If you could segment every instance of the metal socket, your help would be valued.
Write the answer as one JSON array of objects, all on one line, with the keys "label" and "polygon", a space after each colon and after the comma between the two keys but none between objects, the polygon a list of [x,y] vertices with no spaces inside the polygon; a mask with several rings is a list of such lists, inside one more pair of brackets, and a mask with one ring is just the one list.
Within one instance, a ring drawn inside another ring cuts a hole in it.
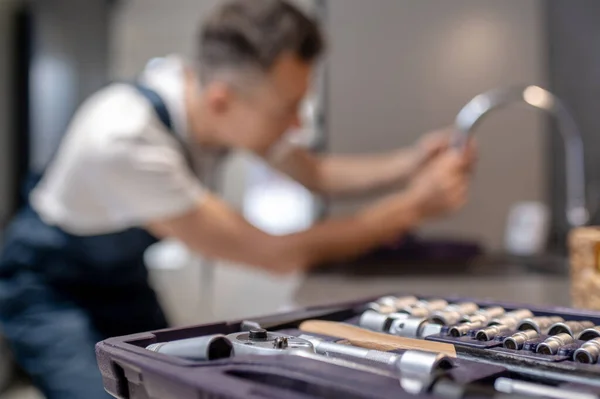
[{"label": "metal socket", "polygon": [[379,313],[372,310],[366,310],[361,316],[359,320],[359,326],[363,328],[378,332],[389,332],[392,322],[396,319],[407,318],[409,315],[401,313],[383,314]]},{"label": "metal socket", "polygon": [[487,323],[489,327],[494,326],[498,326],[498,325],[510,327],[511,329],[516,330],[516,328],[520,320],[516,318],[507,316],[508,317],[504,317],[497,319],[495,319]]},{"label": "metal socket", "polygon": [[414,306],[414,307],[419,308],[424,308],[430,310],[431,312],[439,310],[442,310],[448,307],[448,302],[446,300],[440,299],[434,299],[432,300],[426,300],[418,301]]},{"label": "metal socket", "polygon": [[534,330],[541,334],[548,334],[550,327],[557,323],[565,322],[563,318],[558,316],[553,316],[549,317],[545,316],[528,318],[521,321],[517,326],[517,330],[521,331],[530,330]]},{"label": "metal socket", "polygon": [[439,334],[441,331],[442,326],[428,322],[426,318],[421,318],[410,317],[403,319],[397,319],[393,321],[389,331],[390,334],[410,338],[423,338],[430,335]]},{"label": "metal socket", "polygon": [[366,329],[379,332],[384,332],[388,330],[391,322],[387,314],[383,314],[373,310],[367,310],[363,312],[359,320],[359,326]]},{"label": "metal socket", "polygon": [[444,300],[438,299],[427,301],[421,300],[411,305],[407,305],[402,307],[399,307],[397,311],[400,313],[405,313],[413,317],[420,318],[425,318],[431,315],[433,312],[443,310],[448,306],[448,302]]},{"label": "metal socket", "polygon": [[576,350],[573,357],[574,361],[581,363],[589,364],[593,364],[597,363],[600,357],[600,338],[596,338],[583,344],[580,348]]},{"label": "metal socket", "polygon": [[448,334],[453,337],[459,337],[467,335],[470,331],[479,328],[485,327],[487,319],[483,316],[483,320],[478,320],[476,319],[470,322],[462,323],[454,326],[449,329]]},{"label": "metal socket", "polygon": [[578,338],[579,340],[586,341],[592,340],[596,338],[600,338],[600,326],[595,326],[591,328],[589,328],[581,332]]},{"label": "metal socket", "polygon": [[514,325],[515,328],[521,320],[528,318],[534,317],[533,313],[527,309],[519,309],[506,313],[500,317],[491,319],[488,323],[489,326],[507,324]]},{"label": "metal socket", "polygon": [[389,332],[394,335],[411,338],[418,338],[423,324],[427,322],[427,318],[406,317],[408,318],[394,320],[391,325]]},{"label": "metal socket", "polygon": [[396,365],[397,374],[398,372],[401,387],[407,392],[414,395],[419,395],[427,392],[431,389],[432,385],[442,372],[446,371],[453,367],[453,363],[447,356],[437,353],[414,350],[407,350]]},{"label": "metal socket", "polygon": [[498,325],[489,326],[476,332],[476,339],[480,341],[490,341],[496,337],[514,330],[514,326],[500,324]]},{"label": "metal socket", "polygon": [[428,317],[428,321],[437,324],[447,326],[458,324],[461,320],[462,314],[461,312],[454,310],[446,310],[444,311],[437,311]]},{"label": "metal socket", "polygon": [[397,296],[384,296],[375,301],[379,305],[396,309],[401,308],[407,306],[411,306],[418,302],[418,298],[411,296],[395,297]]},{"label": "metal socket", "polygon": [[472,322],[473,317],[484,317],[486,320],[486,322],[492,319],[501,317],[507,312],[501,307],[490,307],[488,308],[480,309],[473,314],[465,314],[461,320],[461,322]]},{"label": "metal socket", "polygon": [[574,337],[578,337],[581,332],[587,329],[594,327],[594,323],[590,321],[567,321],[565,322],[558,322],[551,326],[548,332],[549,335],[557,335],[562,333],[566,333]]},{"label": "metal socket", "polygon": [[396,308],[393,306],[386,305],[376,302],[371,302],[366,305],[365,306],[366,311],[370,310],[383,314],[390,314],[395,312]]},{"label": "metal socket", "polygon": [[556,355],[562,347],[563,347],[576,341],[570,334],[562,333],[551,337],[545,340],[545,341],[538,345],[536,352],[540,354],[547,355]]},{"label": "metal socket", "polygon": [[185,339],[162,343],[158,343],[147,346],[146,349],[151,351],[160,353],[171,356],[192,360],[198,360],[200,361],[227,358],[233,356],[233,346],[230,340],[225,335],[217,334],[208,336]]},{"label": "metal socket", "polygon": [[404,307],[408,306],[412,306],[418,302],[419,301],[417,297],[411,296],[403,296],[405,297],[400,297],[396,298],[393,305],[398,309]]},{"label": "metal socket", "polygon": [[464,302],[462,303],[454,303],[447,306],[445,310],[448,311],[455,311],[461,314],[466,315],[475,314],[480,309],[478,305],[476,303],[472,302]]},{"label": "metal socket", "polygon": [[394,305],[397,298],[393,296],[385,296],[376,300],[376,303],[386,306],[396,306]]},{"label": "metal socket", "polygon": [[525,343],[530,340],[535,339],[539,337],[539,333],[534,330],[527,330],[525,331],[521,331],[505,339],[503,343],[504,348],[514,350],[518,350],[522,349]]},{"label": "metal socket", "polygon": [[419,338],[425,338],[432,335],[440,334],[443,326],[438,324],[429,323],[425,323],[422,327]]},{"label": "metal socket", "polygon": [[486,325],[489,319],[485,315],[481,314],[477,314],[473,315],[469,315],[468,317],[463,316],[460,321],[461,323],[482,324],[482,326]]}]

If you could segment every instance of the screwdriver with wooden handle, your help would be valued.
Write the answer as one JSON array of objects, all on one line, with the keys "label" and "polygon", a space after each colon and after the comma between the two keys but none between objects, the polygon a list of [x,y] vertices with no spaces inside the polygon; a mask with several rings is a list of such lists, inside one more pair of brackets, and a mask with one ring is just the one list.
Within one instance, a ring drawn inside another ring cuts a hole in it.
[{"label": "screwdriver with wooden handle", "polygon": [[418,350],[422,351],[440,353],[453,358],[457,358],[455,346],[451,344],[416,339],[406,338],[375,332],[348,324],[342,323],[318,320],[308,320],[300,324],[300,330],[307,333],[316,334],[340,338],[346,340],[353,345],[359,347],[383,351],[400,350]]}]

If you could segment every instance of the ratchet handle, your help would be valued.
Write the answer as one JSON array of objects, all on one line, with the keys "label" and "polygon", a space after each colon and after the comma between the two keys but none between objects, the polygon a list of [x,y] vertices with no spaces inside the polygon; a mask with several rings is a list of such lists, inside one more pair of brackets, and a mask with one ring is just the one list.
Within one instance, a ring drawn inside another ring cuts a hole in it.
[{"label": "ratchet handle", "polygon": [[368,349],[387,350],[417,350],[429,352],[441,353],[447,356],[455,358],[456,352],[455,345],[430,341],[393,336],[388,334],[374,332],[351,325],[342,323],[317,320],[309,320],[300,324],[300,330],[309,333],[318,334],[345,339],[349,341],[354,345],[364,347]]}]

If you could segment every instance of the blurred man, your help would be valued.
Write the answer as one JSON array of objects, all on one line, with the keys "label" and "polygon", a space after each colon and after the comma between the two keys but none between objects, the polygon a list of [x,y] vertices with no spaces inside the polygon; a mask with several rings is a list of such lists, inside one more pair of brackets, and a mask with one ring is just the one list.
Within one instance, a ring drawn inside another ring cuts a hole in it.
[{"label": "blurred man", "polygon": [[[321,263],[352,257],[391,241],[425,221],[455,211],[465,203],[473,152],[446,151],[447,134],[431,133],[413,147],[378,156],[346,157],[312,155],[281,140],[283,134],[298,125],[298,109],[307,91],[313,67],[322,51],[323,41],[317,26],[299,11],[281,0],[236,0],[216,10],[200,32],[198,65],[191,66],[175,57],[151,63],[135,84],[115,83],[95,94],[78,109],[55,158],[29,196],[29,205],[18,214],[8,229],[0,266],[0,321],[17,359],[49,399],[105,398],[94,354],[94,343],[105,338],[168,327],[153,290],[149,287],[142,254],[150,245],[162,238],[176,238],[200,254],[249,265],[277,274],[303,271]],[[367,206],[355,215],[321,222],[307,231],[276,237],[256,229],[205,187],[194,173],[219,159],[230,149],[254,152],[316,193],[329,196],[353,195],[406,182],[406,189]]]}]

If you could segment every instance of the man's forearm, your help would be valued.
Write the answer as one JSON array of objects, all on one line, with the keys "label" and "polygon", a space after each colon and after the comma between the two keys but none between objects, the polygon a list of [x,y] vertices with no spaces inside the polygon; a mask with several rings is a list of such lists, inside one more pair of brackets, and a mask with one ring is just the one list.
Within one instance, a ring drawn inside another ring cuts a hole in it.
[{"label": "man's forearm", "polygon": [[401,234],[411,229],[420,223],[422,218],[419,212],[418,200],[406,194],[402,199],[395,198],[388,200],[384,200],[351,217],[338,219],[331,219],[303,232],[281,237],[277,246],[282,255],[282,259],[286,259],[291,268],[311,268],[323,263],[342,260],[358,256],[396,238]]},{"label": "man's forearm", "polygon": [[319,184],[321,191],[330,195],[352,195],[387,188],[404,182],[412,175],[419,163],[420,154],[416,149],[408,148],[390,153],[377,155],[339,156],[334,155],[324,157],[319,160],[320,179]]},{"label": "man's forearm", "polygon": [[370,191],[384,189],[406,181],[421,163],[421,154],[416,148],[407,148],[386,154],[376,155],[359,155],[353,156],[335,155],[321,156],[310,153],[302,149],[296,149],[292,151],[282,160],[277,162],[275,166],[311,190],[325,196],[350,196],[363,194]]},{"label": "man's forearm", "polygon": [[164,220],[148,223],[146,227],[156,237],[171,237],[185,244],[191,249],[206,256],[257,267],[274,273],[281,274],[304,270],[325,262],[340,260],[361,254],[395,238],[421,221],[421,200],[410,194],[400,194],[375,204],[354,216],[327,220],[303,232],[280,236],[269,235],[253,226],[219,199],[208,194],[192,209],[184,214]]}]

